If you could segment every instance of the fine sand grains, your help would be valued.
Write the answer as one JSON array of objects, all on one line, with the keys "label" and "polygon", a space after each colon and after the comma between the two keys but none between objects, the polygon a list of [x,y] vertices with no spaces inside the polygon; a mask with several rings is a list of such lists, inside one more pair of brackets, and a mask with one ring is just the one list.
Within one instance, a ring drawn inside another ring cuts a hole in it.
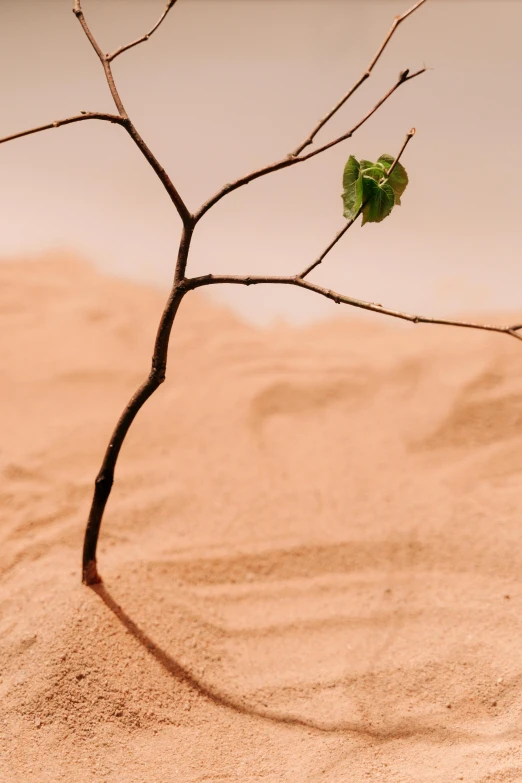
[{"label": "fine sand grains", "polygon": [[100,567],[106,583],[95,591],[79,585],[79,555],[92,486],[108,436],[124,404],[148,371],[151,347],[165,294],[99,275],[85,265],[63,258],[0,264],[0,781],[8,783],[191,783],[196,781],[289,783],[430,782],[511,783],[522,780],[522,345],[504,336],[424,326],[395,327],[384,320],[341,319],[303,329],[255,330],[196,294],[186,298],[173,334],[168,379],[140,414],[123,449],[101,534]]}]

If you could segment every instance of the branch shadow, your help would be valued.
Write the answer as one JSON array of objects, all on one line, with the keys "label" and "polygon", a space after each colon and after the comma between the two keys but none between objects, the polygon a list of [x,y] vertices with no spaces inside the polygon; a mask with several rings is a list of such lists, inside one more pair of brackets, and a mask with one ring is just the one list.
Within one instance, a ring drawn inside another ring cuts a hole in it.
[{"label": "branch shadow", "polygon": [[95,592],[123,626],[172,677],[187,685],[214,705],[236,713],[271,723],[312,730],[322,734],[352,734],[375,741],[382,742],[421,736],[434,743],[452,740],[473,738],[468,733],[448,728],[431,725],[423,725],[411,719],[406,719],[385,729],[381,729],[354,722],[332,723],[318,721],[246,704],[237,699],[202,681],[157,644],[137,624],[114,599],[102,582],[89,588]]}]

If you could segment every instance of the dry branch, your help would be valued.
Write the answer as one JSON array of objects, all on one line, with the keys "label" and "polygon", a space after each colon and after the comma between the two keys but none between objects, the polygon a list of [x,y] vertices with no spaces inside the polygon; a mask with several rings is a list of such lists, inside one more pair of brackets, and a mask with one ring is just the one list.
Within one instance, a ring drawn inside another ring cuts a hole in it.
[{"label": "dry branch", "polygon": [[412,128],[407,134],[402,146],[399,152],[393,161],[386,174],[388,180],[399,162],[407,146],[415,134],[417,129]]},{"label": "dry branch", "polygon": [[391,96],[401,85],[419,76],[425,72],[427,68],[423,68],[411,74],[408,70],[401,72],[396,82],[366,114],[348,131],[331,141],[304,155],[296,157],[292,154],[274,163],[256,170],[224,186],[206,202],[200,208],[193,217],[196,224],[204,214],[224,197],[230,193],[262,176],[287,168],[310,159],[337,145],[352,136]]},{"label": "dry branch", "polygon": [[[142,406],[165,380],[169,340],[173,322],[186,290],[182,286],[175,284],[172,289],[162,315],[155,341],[150,373],[132,397],[120,417],[114,429],[104,456],[103,462],[95,481],[95,489],[85,534],[82,561],[82,579],[87,584],[100,583],[96,562],[96,550],[102,518],[113,483],[116,464],[123,442],[131,425]],[[176,274],[186,266],[192,235],[192,229],[184,229],[179,247]]]},{"label": "dry branch", "polygon": [[394,309],[387,308],[379,304],[353,298],[315,284],[303,279],[302,275],[288,276],[262,276],[250,275],[246,276],[228,275],[215,275],[209,274],[184,280],[184,286],[187,291],[213,284],[237,284],[246,286],[264,284],[279,284],[296,286],[311,291],[329,299],[338,304],[345,304],[358,308],[414,323],[420,323],[452,326],[478,330],[482,330],[506,334],[522,340],[522,336],[518,334],[518,330],[522,329],[522,325],[499,326],[448,319],[427,317],[408,313]]},{"label": "dry branch", "polygon": [[[81,25],[84,32],[95,52],[104,70],[105,75],[112,97],[122,121],[121,123],[153,169],[159,178],[175,206],[185,227],[191,225],[193,221],[190,213],[179,193],[168,175],[141,136],[127,114],[115,83],[110,63],[114,56],[104,54],[89,28],[82,9],[81,0],[75,0],[73,11]],[[168,6],[156,27],[161,23],[174,3],[173,1]],[[136,45],[147,39],[146,36],[132,44]]]},{"label": "dry branch", "polygon": [[381,45],[377,51],[367,69],[348,91],[320,121],[316,125],[305,140],[299,145],[291,155],[293,157],[298,157],[306,147],[313,143],[316,135],[324,126],[354,94],[371,75],[374,68],[399,25],[407,18],[426,2],[426,0],[420,0],[402,15],[396,17],[390,29]]},{"label": "dry branch", "polygon": [[153,34],[160,26],[177,0],[169,0],[164,10],[159,19],[149,32],[132,42],[119,48],[112,53],[105,56],[109,63],[128,50],[144,42],[148,41]]},{"label": "dry branch", "polygon": [[19,138],[37,133],[46,130],[56,128],[81,121],[95,119],[123,125],[122,116],[105,113],[93,112],[82,112],[78,115],[74,115],[64,119],[58,120],[39,126],[9,135],[0,139],[0,144]]},{"label": "dry branch", "polygon": [[297,277],[304,279],[314,269],[321,264],[327,255],[355,222],[362,212],[362,204],[355,217],[347,222],[343,228],[336,234],[334,238],[317,259],[307,266]]},{"label": "dry branch", "polygon": [[[82,578],[85,583],[92,584],[100,581],[96,563],[96,549],[103,514],[113,484],[115,468],[120,449],[129,428],[141,407],[165,378],[169,340],[173,322],[183,297],[190,288],[192,282],[185,277],[191,239],[196,223],[212,206],[228,193],[263,175],[304,161],[334,146],[353,135],[401,85],[424,72],[424,68],[412,74],[404,70],[394,85],[366,115],[349,131],[336,139],[301,157],[289,156],[283,160],[255,172],[225,187],[203,205],[195,215],[191,215],[170,179],[138,133],[127,115],[113,79],[110,62],[116,55],[104,55],[87,25],[81,6],[81,0],[75,0],[74,11],[101,63],[114,101],[125,127],[163,183],[182,219],[184,228],[178,253],[173,286],[162,316],[155,343],[151,371],[147,379],[133,396],[120,417],[107,448],[101,468],[95,483],[95,490],[85,536],[82,565]],[[341,231],[313,266],[317,266],[353,223],[351,220]],[[399,22],[395,20],[393,27],[371,65],[373,67]],[[313,286],[302,279],[310,272],[311,268],[304,270],[299,279],[304,286]],[[173,3],[169,3],[156,28],[162,22]],[[198,284],[202,285],[222,281],[212,278]],[[412,13],[426,0],[422,0],[407,13]],[[142,36],[134,45],[147,40],[147,36]]]},{"label": "dry branch", "polygon": [[[402,15],[397,17],[367,69],[352,87],[316,125],[301,144],[285,158],[255,171],[224,186],[199,208],[195,214],[191,214],[172,181],[130,120],[116,86],[110,63],[125,52],[148,40],[164,21],[177,0],[169,0],[159,19],[149,32],[109,54],[104,54],[87,24],[80,0],[74,0],[73,10],[100,62],[118,114],[87,112],[10,135],[0,139],[1,143],[52,128],[85,120],[97,119],[122,125],[159,178],[182,220],[183,226],[177,257],[173,284],[158,327],[149,375],[132,397],[117,423],[106,450],[101,468],[96,479],[94,493],[85,535],[82,566],[82,579],[87,585],[100,581],[96,563],[96,551],[101,522],[113,482],[115,469],[120,450],[130,426],[143,405],[165,379],[169,341],[173,323],[184,295],[189,291],[215,284],[255,285],[270,284],[292,285],[321,295],[339,304],[343,304],[415,323],[429,323],[504,333],[522,341],[522,324],[503,327],[448,319],[432,318],[391,309],[378,304],[353,298],[320,286],[305,279],[325,258],[361,214],[364,204],[354,218],[346,223],[317,259],[296,276],[269,276],[205,275],[192,278],[186,277],[188,255],[195,226],[207,211],[229,193],[263,176],[308,160],[349,138],[377,111],[400,86],[424,72],[425,67],[411,74],[408,69],[401,72],[396,82],[362,119],[347,132],[305,154],[304,150],[311,145],[319,132],[369,77],[399,25],[427,1],[420,0]],[[414,133],[412,129],[387,173],[389,177]]]}]

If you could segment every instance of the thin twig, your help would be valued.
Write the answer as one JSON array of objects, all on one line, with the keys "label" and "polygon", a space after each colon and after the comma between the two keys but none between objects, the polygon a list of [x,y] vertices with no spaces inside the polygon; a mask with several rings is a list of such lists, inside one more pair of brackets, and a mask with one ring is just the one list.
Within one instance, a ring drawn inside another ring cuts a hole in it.
[{"label": "thin twig", "polygon": [[[81,0],[74,0],[74,6],[73,11],[80,23],[85,34],[102,65],[113,100],[122,119],[122,124],[155,172],[159,178],[176,208],[185,228],[193,224],[192,216],[172,181],[166,172],[143,139],[130,119],[125,109],[114,80],[110,63],[111,56],[104,54],[92,33],[86,21],[81,5]],[[166,11],[161,20],[166,16]],[[182,277],[185,271],[182,270]]]},{"label": "thin twig", "polygon": [[109,63],[126,51],[144,42],[148,41],[153,34],[160,26],[177,0],[169,0],[164,10],[159,19],[149,32],[132,42],[119,48],[112,53],[106,55],[106,58]]},{"label": "thin twig", "polygon": [[329,299],[338,304],[345,304],[362,309],[414,323],[421,323],[452,326],[507,334],[522,341],[522,336],[517,333],[522,325],[499,326],[448,319],[434,318],[412,314],[384,307],[382,305],[349,297],[305,280],[300,275],[290,276],[259,276],[215,275],[209,274],[202,276],[191,278],[184,281],[184,287],[186,291],[213,284],[237,284],[242,285],[273,284],[294,285],[316,293]]},{"label": "thin twig", "polygon": [[386,47],[398,26],[417,10],[422,5],[427,1],[425,0],[421,0],[404,13],[396,17],[383,43],[375,56],[368,69],[371,72],[383,53]]},{"label": "thin twig", "polygon": [[297,157],[288,156],[274,163],[254,171],[224,186],[201,206],[194,216],[196,224],[205,213],[225,196],[239,188],[248,184],[258,178],[279,170],[284,169],[308,160],[337,145],[352,136],[391,96],[401,85],[419,76],[425,72],[427,68],[423,68],[413,73],[402,72],[396,82],[362,119],[346,133],[304,155]]},{"label": "thin twig", "polygon": [[118,124],[123,124],[122,118],[118,115],[108,113],[92,112],[83,112],[78,115],[74,115],[70,117],[59,120],[9,135],[0,139],[0,144],[19,138],[40,132],[49,129],[57,128],[63,126],[74,123],[92,119],[106,121]]},{"label": "thin twig", "polygon": [[400,24],[426,2],[426,0],[420,0],[416,4],[403,14],[396,17],[388,33],[367,69],[350,89],[338,102],[316,125],[306,139],[291,154],[292,157],[297,157],[308,146],[313,143],[314,139],[317,134],[324,126],[339,110],[371,75],[374,68],[396,30]]},{"label": "thin twig", "polygon": [[362,206],[356,216],[347,222],[343,228],[339,231],[327,247],[320,255],[320,256],[301,272],[297,277],[303,279],[314,269],[319,265],[320,265],[326,256],[344,235],[359,216],[362,210]]},{"label": "thin twig", "polygon": [[75,0],[73,11],[81,25],[86,36],[94,50],[103,67],[112,97],[120,115],[123,119],[129,119],[116,87],[112,73],[109,60],[102,51],[91,31],[86,21],[81,5],[81,0]]},{"label": "thin twig", "polygon": [[296,162],[305,161],[333,147],[352,136],[356,131],[372,117],[375,113],[391,96],[402,84],[421,75],[426,72],[426,67],[423,68],[411,74],[405,76],[401,74],[396,82],[388,91],[357,124],[348,131],[330,142],[326,143],[303,156],[293,159]]},{"label": "thin twig", "polygon": [[403,154],[408,144],[415,134],[417,129],[412,128],[408,133],[402,146],[399,152],[393,161],[384,178],[388,180],[391,175]]}]

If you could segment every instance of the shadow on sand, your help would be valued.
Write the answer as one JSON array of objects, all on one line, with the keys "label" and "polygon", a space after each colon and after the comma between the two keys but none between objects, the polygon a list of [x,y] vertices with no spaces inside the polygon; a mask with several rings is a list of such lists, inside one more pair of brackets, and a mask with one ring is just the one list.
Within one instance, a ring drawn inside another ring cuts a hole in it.
[{"label": "shadow on sand", "polygon": [[396,722],[385,729],[365,725],[360,722],[323,722],[246,704],[199,679],[154,642],[147,633],[136,624],[113,598],[103,583],[91,587],[124,627],[171,676],[188,685],[195,691],[213,704],[236,713],[274,723],[303,728],[329,734],[351,734],[382,742],[423,736],[427,741],[438,743],[459,739],[473,739],[470,735],[446,727],[424,724],[412,718]]}]

